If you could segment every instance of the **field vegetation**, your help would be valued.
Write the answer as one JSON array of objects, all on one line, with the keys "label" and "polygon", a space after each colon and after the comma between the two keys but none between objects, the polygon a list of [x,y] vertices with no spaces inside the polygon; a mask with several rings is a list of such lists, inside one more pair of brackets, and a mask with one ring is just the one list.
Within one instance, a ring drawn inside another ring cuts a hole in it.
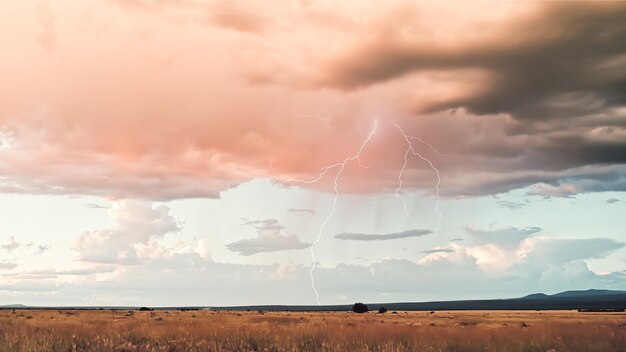
[{"label": "field vegetation", "polygon": [[211,351],[464,351],[533,352],[578,351],[593,352],[626,351],[626,313],[581,313],[573,311],[478,311],[454,312],[389,312],[382,314],[374,311],[362,314],[343,312],[304,313],[292,312],[185,311],[36,310],[1,310],[0,315],[0,351]]}]

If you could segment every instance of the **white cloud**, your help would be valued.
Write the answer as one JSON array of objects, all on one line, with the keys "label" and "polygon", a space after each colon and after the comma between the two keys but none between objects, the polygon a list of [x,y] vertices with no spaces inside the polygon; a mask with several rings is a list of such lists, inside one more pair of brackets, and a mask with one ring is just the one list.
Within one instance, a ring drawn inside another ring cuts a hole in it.
[{"label": "white cloud", "polygon": [[154,206],[150,203],[123,200],[114,203],[109,213],[115,224],[115,228],[88,231],[77,238],[72,248],[80,254],[80,259],[86,261],[126,264],[136,264],[147,258],[156,258],[165,254],[166,250],[160,247],[156,241],[167,234],[180,231],[181,227],[169,213],[169,208],[164,205]]}]

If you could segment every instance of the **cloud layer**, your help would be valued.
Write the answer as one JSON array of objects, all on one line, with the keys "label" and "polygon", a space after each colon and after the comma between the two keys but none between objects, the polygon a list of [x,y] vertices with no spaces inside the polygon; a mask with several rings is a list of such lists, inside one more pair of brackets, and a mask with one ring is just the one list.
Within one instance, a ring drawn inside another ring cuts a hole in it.
[{"label": "cloud layer", "polygon": [[[2,3],[0,38],[2,52],[13,53],[0,63],[0,175],[0,191],[35,194],[78,194],[163,200],[200,197],[218,197],[221,191],[256,177],[274,179],[315,177],[323,167],[353,154],[376,118],[382,128],[362,155],[367,169],[351,164],[346,168],[342,191],[372,193],[394,191],[406,146],[392,124],[398,123],[409,133],[433,144],[441,154],[418,142],[417,148],[441,170],[443,196],[473,196],[497,193],[532,186],[530,194],[552,197],[626,189],[625,41],[626,5],[618,2],[540,3],[476,4],[472,5],[390,2],[382,8],[364,3],[339,6],[324,1],[289,6],[279,3],[264,6],[263,16],[252,7],[223,3],[104,3],[94,4],[50,3],[43,7],[28,3]],[[403,187],[434,191],[435,178],[429,165],[418,158],[408,161]],[[329,190],[329,179],[309,186]],[[316,38],[325,38],[325,50],[320,52]]]},{"label": "cloud layer", "polygon": [[[513,252],[510,266],[504,271],[493,270],[489,263],[503,259],[497,256],[489,258],[498,252],[481,251],[473,247],[464,247],[457,244],[429,253],[419,262],[404,260],[384,260],[368,265],[353,265],[341,264],[331,267],[320,266],[316,272],[316,280],[323,303],[350,303],[354,301],[385,302],[392,296],[394,300],[407,301],[452,299],[517,297],[534,292],[553,293],[568,289],[604,288],[623,289],[624,272],[600,275],[589,270],[585,260],[604,256],[625,245],[616,241],[600,238],[576,239],[554,239],[542,237],[523,241],[519,253]],[[47,304],[110,304],[161,305],[301,304],[310,302],[313,294],[310,289],[308,267],[282,264],[264,265],[248,265],[220,263],[192,252],[174,254],[148,260],[141,266],[132,266],[118,272],[104,283],[88,279],[97,273],[110,273],[114,269],[107,265],[89,270],[77,271],[44,270],[21,273],[10,278],[0,288],[3,295],[19,295],[24,303],[40,302],[43,292]],[[59,282],[57,278],[68,275],[83,277],[82,281]],[[149,297],[135,295],[139,292],[151,291]],[[240,292],[255,292],[254,298]],[[175,282],[175,285],[163,285],[163,282]],[[576,248],[591,248],[588,252]],[[206,292],[212,292],[208,301]]]}]

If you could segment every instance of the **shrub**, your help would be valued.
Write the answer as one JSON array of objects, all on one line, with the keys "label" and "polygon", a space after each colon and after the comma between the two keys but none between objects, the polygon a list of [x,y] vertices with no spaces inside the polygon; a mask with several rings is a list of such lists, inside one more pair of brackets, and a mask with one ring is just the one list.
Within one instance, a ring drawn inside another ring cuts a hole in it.
[{"label": "shrub", "polygon": [[386,307],[382,306],[378,309],[378,313],[383,314],[387,312],[388,311]]},{"label": "shrub", "polygon": [[367,313],[369,310],[367,306],[367,305],[364,304],[359,302],[360,303],[355,303],[352,308],[352,311],[356,313]]}]

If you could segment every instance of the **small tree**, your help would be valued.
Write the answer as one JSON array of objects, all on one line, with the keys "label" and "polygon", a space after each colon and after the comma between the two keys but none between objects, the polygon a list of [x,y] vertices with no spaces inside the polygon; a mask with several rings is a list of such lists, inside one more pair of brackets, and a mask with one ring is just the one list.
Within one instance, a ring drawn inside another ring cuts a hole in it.
[{"label": "small tree", "polygon": [[367,305],[364,304],[359,302],[360,303],[355,303],[352,308],[352,311],[356,313],[367,313],[369,310],[367,306]]},{"label": "small tree", "polygon": [[388,311],[386,307],[382,306],[378,309],[378,313],[383,314],[387,312]]}]

